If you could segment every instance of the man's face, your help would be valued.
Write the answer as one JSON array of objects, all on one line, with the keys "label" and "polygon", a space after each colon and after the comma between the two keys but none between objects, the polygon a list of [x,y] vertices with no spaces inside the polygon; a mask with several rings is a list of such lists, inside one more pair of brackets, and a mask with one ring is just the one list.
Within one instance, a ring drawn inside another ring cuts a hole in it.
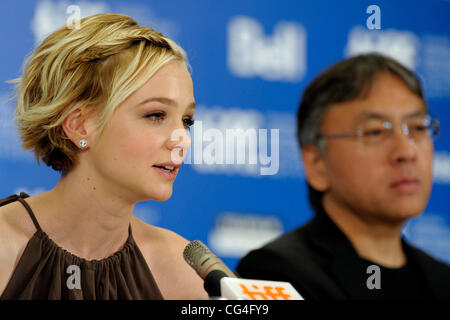
[{"label": "man's face", "polygon": [[321,131],[322,134],[329,134],[353,131],[364,122],[389,120],[393,125],[395,133],[377,144],[365,144],[356,138],[326,139],[326,151],[323,158],[328,188],[324,195],[336,205],[366,218],[372,219],[401,222],[422,212],[425,208],[429,198],[432,184],[432,170],[433,148],[432,140],[427,138],[414,141],[404,135],[401,130],[401,122],[415,114],[425,114],[426,110],[421,99],[410,90],[400,79],[386,72],[375,76],[372,89],[367,97],[331,106],[325,117]]}]

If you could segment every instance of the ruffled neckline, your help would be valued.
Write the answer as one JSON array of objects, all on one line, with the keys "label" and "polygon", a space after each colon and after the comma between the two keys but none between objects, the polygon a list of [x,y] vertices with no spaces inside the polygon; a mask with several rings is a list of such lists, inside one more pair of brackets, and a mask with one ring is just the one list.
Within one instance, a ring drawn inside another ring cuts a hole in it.
[{"label": "ruffled neckline", "polygon": [[57,244],[46,232],[41,229],[37,230],[32,236],[40,239],[48,245],[60,252],[64,259],[69,261],[69,262],[77,265],[82,266],[88,269],[96,269],[106,264],[110,264],[114,263],[119,264],[122,259],[129,254],[130,250],[135,250],[137,247],[135,242],[132,236],[131,230],[131,226],[129,226],[129,231],[127,239],[122,248],[111,255],[107,257],[100,259],[93,259],[89,260],[78,256],[74,254]]}]

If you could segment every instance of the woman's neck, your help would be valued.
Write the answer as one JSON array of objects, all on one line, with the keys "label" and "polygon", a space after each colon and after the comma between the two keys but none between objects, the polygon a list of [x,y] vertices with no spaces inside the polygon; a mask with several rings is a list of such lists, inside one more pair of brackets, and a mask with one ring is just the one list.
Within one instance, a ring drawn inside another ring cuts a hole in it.
[{"label": "woman's neck", "polygon": [[106,258],[121,249],[128,236],[128,228],[131,222],[134,204],[114,195],[114,190],[102,186],[99,179],[80,174],[75,171],[61,178],[57,185],[51,190],[35,197],[30,205],[37,214],[41,227],[52,239],[57,244],[75,255],[88,260]]}]

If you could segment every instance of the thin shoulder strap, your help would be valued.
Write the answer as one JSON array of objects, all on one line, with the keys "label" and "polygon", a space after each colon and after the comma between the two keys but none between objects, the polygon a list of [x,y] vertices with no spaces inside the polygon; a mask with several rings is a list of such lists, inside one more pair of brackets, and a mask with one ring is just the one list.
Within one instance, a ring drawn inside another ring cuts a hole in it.
[{"label": "thin shoulder strap", "polygon": [[29,195],[23,192],[21,192],[17,199],[25,208],[29,214],[37,230],[41,231],[41,228],[32,210],[28,204],[24,199],[25,198],[29,197]]}]

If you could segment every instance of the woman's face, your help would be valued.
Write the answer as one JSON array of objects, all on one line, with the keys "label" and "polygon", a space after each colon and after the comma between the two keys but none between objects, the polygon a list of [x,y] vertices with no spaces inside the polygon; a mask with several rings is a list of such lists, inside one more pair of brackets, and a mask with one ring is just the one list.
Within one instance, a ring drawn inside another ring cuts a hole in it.
[{"label": "woman's face", "polygon": [[145,84],[126,99],[116,110],[96,144],[89,151],[90,162],[107,190],[126,199],[131,199],[135,202],[150,200],[164,201],[170,198],[174,180],[178,172],[180,163],[173,163],[178,159],[184,159],[187,149],[191,142],[187,132],[188,128],[192,123],[195,105],[192,80],[184,64],[178,61],[172,61],[160,68]]}]

